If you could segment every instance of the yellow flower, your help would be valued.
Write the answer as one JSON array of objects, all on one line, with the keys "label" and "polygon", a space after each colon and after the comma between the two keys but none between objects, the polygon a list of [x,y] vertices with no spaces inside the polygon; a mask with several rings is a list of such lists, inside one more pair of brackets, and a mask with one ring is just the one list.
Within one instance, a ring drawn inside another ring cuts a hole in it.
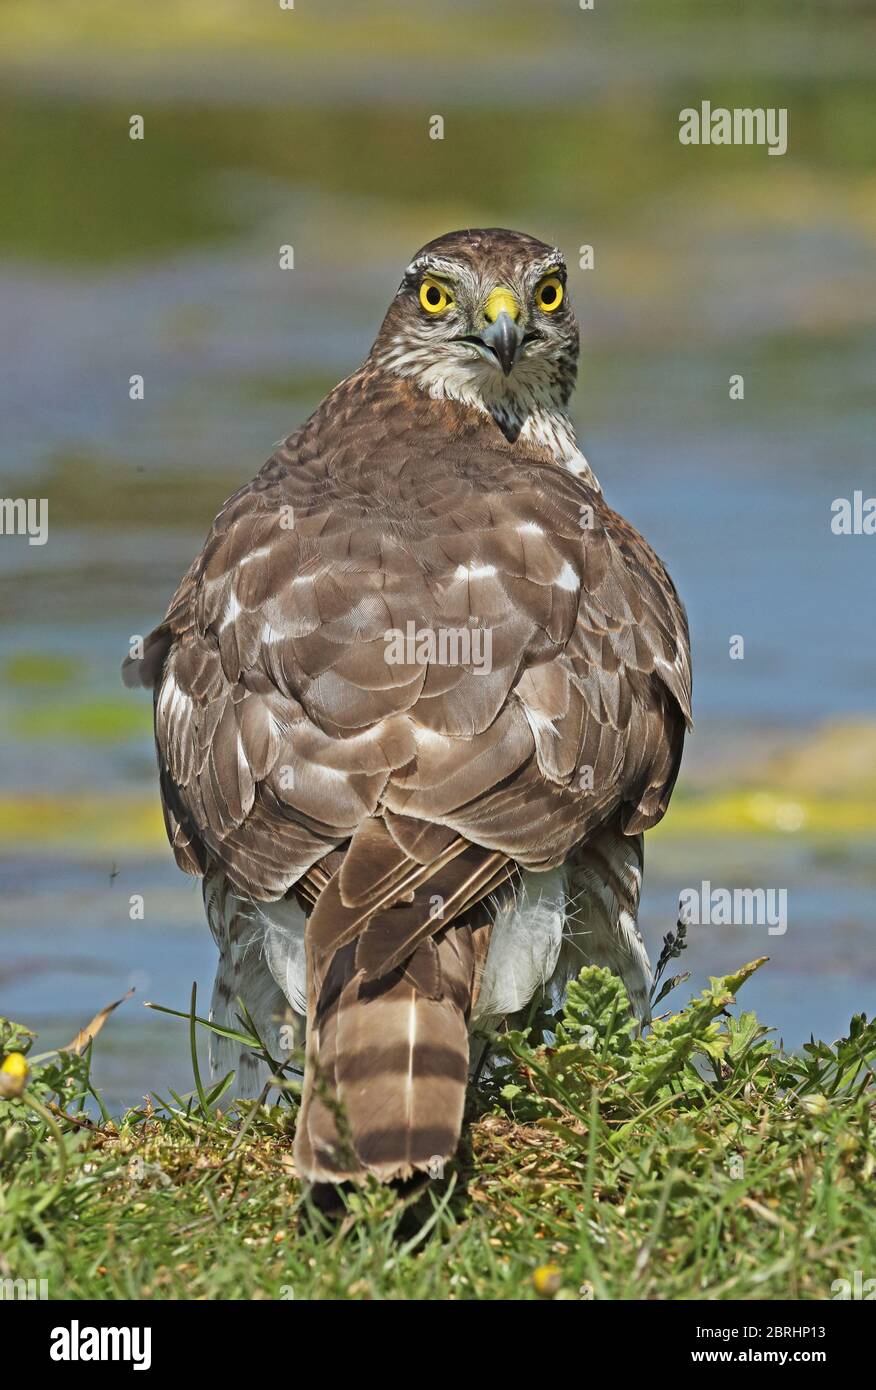
[{"label": "yellow flower", "polygon": [[5,1057],[0,1068],[0,1099],[11,1099],[19,1096],[24,1092],[29,1069],[26,1059],[22,1053],[12,1052]]},{"label": "yellow flower", "polygon": [[545,1298],[554,1298],[561,1286],[562,1280],[562,1273],[559,1267],[553,1264],[546,1264],[538,1267],[534,1270],[532,1278],[534,1287],[539,1296]]}]

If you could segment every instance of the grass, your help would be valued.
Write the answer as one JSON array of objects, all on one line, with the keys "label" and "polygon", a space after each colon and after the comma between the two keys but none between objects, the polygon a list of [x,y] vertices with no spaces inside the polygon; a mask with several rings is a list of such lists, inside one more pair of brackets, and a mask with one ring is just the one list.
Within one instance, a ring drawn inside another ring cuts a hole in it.
[{"label": "grass", "polygon": [[[346,1193],[331,1218],[316,1208],[296,1177],[292,1155],[298,1086],[284,1078],[278,1104],[227,1103],[226,1080],[209,1092],[197,1074],[193,1095],[153,1098],[116,1122],[98,1117],[89,1072],[91,1050],[32,1057],[33,1036],[10,1022],[0,1023],[0,1053],[11,1056],[0,1078],[0,1265],[2,1278],[46,1278],[51,1298],[446,1299],[826,1299],[833,1281],[876,1265],[876,1215],[873,1210],[876,1024],[854,1017],[848,1037],[833,1046],[812,1042],[798,1056],[784,1054],[753,1014],[730,1012],[736,992],[761,961],[712,984],[680,1012],[658,1017],[645,1039],[634,1034],[622,985],[605,971],[583,970],[558,1018],[535,1012],[525,1029],[494,1039],[493,1067],[470,1096],[470,1116],[461,1153],[440,1179],[407,1196],[373,1185]],[[683,948],[683,935],[667,938],[663,967]],[[26,1052],[31,1066],[26,1079],[14,1056]],[[256,1041],[242,1018],[240,1036]],[[195,1000],[188,1023],[194,1041]]]}]

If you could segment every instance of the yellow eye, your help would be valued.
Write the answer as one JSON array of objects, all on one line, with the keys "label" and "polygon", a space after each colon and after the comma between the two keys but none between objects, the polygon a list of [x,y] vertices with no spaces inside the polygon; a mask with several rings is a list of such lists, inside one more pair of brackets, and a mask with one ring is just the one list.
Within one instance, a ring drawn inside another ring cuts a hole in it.
[{"label": "yellow eye", "polygon": [[442,284],[432,279],[425,279],[421,285],[419,293],[420,304],[429,314],[437,314],[442,312],[453,303],[452,297]]},{"label": "yellow eye", "polygon": [[552,313],[559,307],[563,300],[564,292],[561,280],[556,275],[547,277],[538,284],[535,293],[535,300],[537,305],[543,312]]}]

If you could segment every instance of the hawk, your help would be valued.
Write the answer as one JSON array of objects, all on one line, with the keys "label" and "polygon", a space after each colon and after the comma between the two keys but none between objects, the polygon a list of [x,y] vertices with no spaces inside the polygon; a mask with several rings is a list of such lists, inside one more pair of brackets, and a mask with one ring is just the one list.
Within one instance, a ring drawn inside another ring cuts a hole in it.
[{"label": "hawk", "polygon": [[[220,511],[161,622],[123,669],[127,684],[152,687],[161,794],[168,835],[180,868],[202,877],[206,913],[220,953],[211,1018],[230,1025],[241,998],[271,1055],[283,1059],[303,1041],[306,1061],[294,1156],[301,1176],[313,1182],[406,1178],[435,1169],[457,1149],[470,1064],[469,1031],[497,1025],[545,989],[556,1002],[584,963],[606,965],[622,976],[638,1019],[647,1021],[651,973],[637,921],[645,830],[661,820],[672,794],[690,716],[691,675],[686,614],[663,564],[635,529],[607,506],[566,413],[577,370],[578,338],[561,251],[521,232],[489,229],[454,232],[426,245],[409,264],[365,364],[336,388]],[[255,1055],[214,1036],[211,1061],[215,1075],[234,1064],[244,1093],[257,1094],[263,1081]]]}]

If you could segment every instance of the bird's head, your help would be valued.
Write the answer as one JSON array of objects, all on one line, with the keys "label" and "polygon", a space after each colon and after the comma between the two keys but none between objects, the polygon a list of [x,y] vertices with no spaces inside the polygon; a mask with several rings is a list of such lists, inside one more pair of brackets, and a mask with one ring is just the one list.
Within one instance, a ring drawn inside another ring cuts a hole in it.
[{"label": "bird's head", "polygon": [[425,245],[410,263],[372,349],[372,361],[413,381],[435,398],[447,397],[467,403],[492,415],[508,438],[514,438],[528,418],[565,407],[575,382],[578,351],[578,327],[567,296],[565,260],[559,250],[523,233],[500,229],[455,231]]}]

